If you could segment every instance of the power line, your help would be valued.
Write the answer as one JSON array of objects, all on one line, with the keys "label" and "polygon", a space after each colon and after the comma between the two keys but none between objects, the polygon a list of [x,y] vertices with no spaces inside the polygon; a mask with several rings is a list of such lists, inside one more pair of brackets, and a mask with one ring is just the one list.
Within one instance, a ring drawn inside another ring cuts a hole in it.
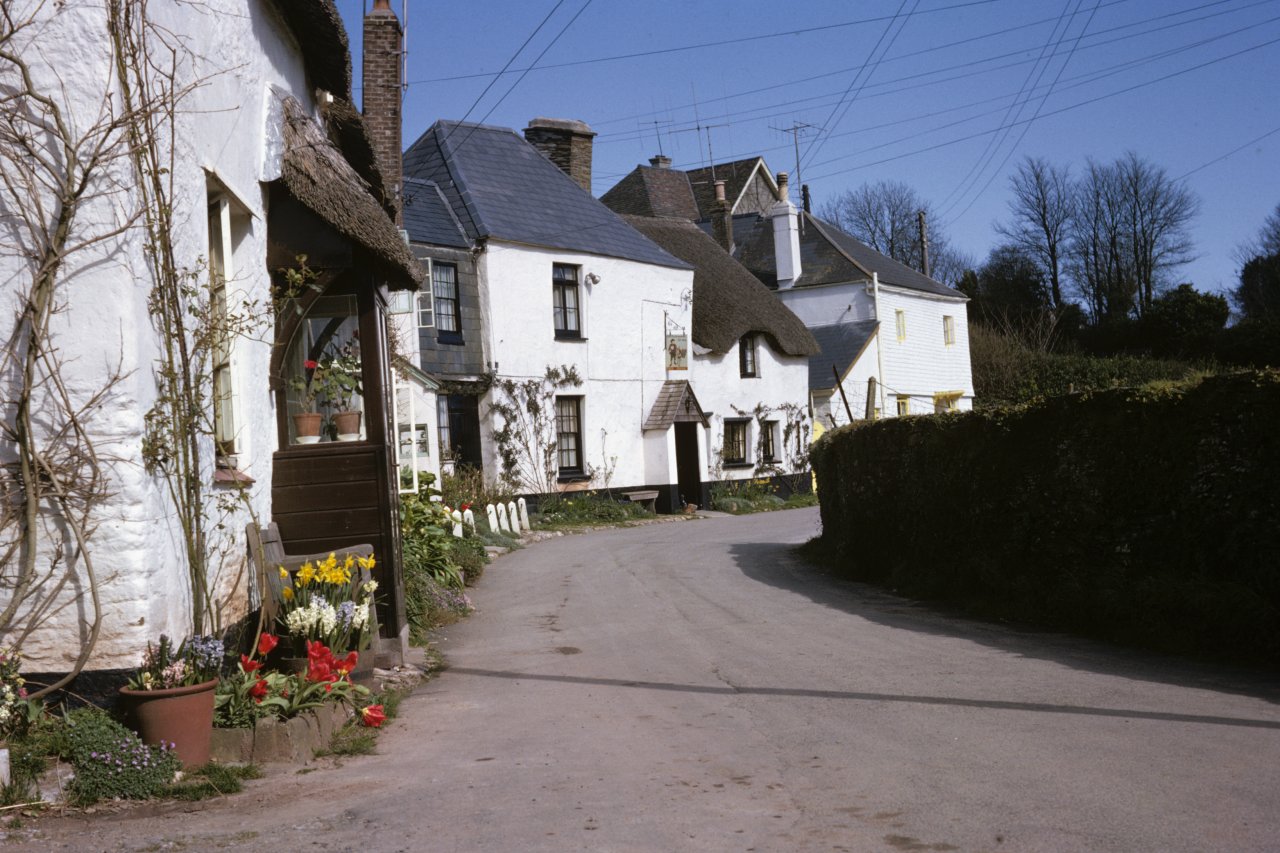
[{"label": "power line", "polygon": [[1180,181],[1200,171],[1226,159],[1255,144],[1280,132],[1280,125],[1271,130],[1246,142],[1222,155],[1204,163],[1186,172],[1174,179],[1176,181]]},{"label": "power line", "polygon": [[[1165,75],[1111,92],[1044,113],[1044,118],[1062,114],[1147,87],[1272,46],[1280,42],[1278,37]],[[997,132],[1002,128],[995,128],[949,140],[892,156],[823,174],[816,179],[824,179],[921,154],[947,147]]]}]

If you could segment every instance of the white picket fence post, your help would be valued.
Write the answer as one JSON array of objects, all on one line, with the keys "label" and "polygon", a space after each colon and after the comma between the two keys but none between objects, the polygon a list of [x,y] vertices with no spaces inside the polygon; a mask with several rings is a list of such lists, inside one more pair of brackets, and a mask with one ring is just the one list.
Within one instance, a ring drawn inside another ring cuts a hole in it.
[{"label": "white picket fence post", "polygon": [[495,506],[492,504],[487,504],[486,509],[487,521],[490,533],[494,533],[498,532],[498,524]]},{"label": "white picket fence post", "polygon": [[474,530],[475,526],[475,520],[473,511],[469,508],[463,511],[463,516],[462,516],[464,525],[469,527]]},{"label": "white picket fence post", "polygon": [[458,538],[462,538],[463,534],[463,527],[462,523],[463,517],[461,512],[457,510],[454,510],[451,516],[454,523],[453,526],[453,535]]},{"label": "white picket fence post", "polygon": [[526,501],[522,496],[517,502],[519,519],[521,525],[524,530],[531,530],[527,509]]},{"label": "white picket fence post", "polygon": [[521,533],[521,523],[517,511],[517,505],[513,502],[509,502],[507,506],[508,517],[511,528],[514,533]]},{"label": "white picket fence post", "polygon": [[507,510],[505,505],[499,503],[496,508],[498,523],[498,530],[505,532],[511,532],[510,523],[507,514]]}]

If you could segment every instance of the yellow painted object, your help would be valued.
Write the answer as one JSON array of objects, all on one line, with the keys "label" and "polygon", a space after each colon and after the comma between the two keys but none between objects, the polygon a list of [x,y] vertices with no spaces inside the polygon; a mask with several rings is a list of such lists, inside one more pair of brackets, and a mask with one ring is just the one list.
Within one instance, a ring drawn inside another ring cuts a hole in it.
[{"label": "yellow painted object", "polygon": [[[811,443],[816,441],[826,432],[822,422],[815,418],[813,424],[811,435]],[[811,471],[813,493],[817,495],[817,482],[816,471]]]}]

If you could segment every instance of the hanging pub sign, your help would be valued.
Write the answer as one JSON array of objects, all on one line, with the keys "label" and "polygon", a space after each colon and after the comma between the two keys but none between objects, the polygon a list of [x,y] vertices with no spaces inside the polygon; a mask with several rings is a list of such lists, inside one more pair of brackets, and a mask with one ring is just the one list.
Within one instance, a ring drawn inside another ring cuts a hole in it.
[{"label": "hanging pub sign", "polygon": [[674,323],[670,318],[666,316],[665,352],[666,370],[688,370],[688,347],[686,333],[684,328]]}]

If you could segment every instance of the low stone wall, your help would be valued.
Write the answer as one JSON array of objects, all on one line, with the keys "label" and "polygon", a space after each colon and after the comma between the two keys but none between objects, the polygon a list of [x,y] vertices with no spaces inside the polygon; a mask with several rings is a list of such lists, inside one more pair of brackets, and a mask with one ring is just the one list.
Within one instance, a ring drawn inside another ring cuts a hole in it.
[{"label": "low stone wall", "polygon": [[300,714],[289,720],[262,719],[252,728],[231,729],[214,728],[211,750],[211,760],[220,763],[252,764],[279,763],[306,764],[314,760],[317,749],[327,748],[334,734],[351,716],[350,708],[337,703]]}]

